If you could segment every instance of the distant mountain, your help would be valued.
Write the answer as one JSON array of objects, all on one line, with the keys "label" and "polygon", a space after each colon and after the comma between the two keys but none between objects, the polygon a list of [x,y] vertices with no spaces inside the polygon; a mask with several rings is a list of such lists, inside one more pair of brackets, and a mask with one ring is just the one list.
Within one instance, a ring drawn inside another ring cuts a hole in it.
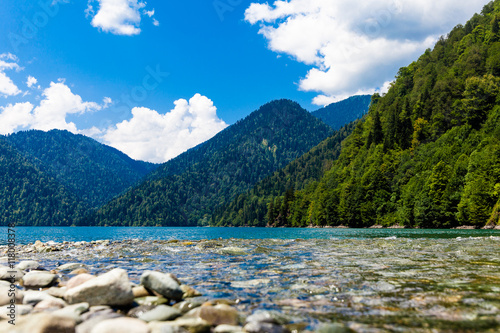
[{"label": "distant mountain", "polygon": [[361,118],[368,111],[371,100],[371,95],[357,95],[359,96],[354,96],[339,102],[333,103],[312,113],[312,115],[318,118],[330,126],[335,130],[337,130],[351,122]]},{"label": "distant mountain", "polygon": [[80,223],[85,224],[112,225],[167,225],[171,226],[190,225],[205,225],[209,222],[214,209],[231,201],[239,194],[247,190],[262,179],[300,156],[332,134],[331,128],[313,116],[294,102],[287,100],[280,100],[268,103],[242,120],[223,131],[210,140],[195,148],[164,164],[151,174],[145,182],[110,202],[93,215]]},{"label": "distant mountain", "polygon": [[[355,127],[356,122],[352,122],[339,130],[305,154],[256,184],[252,189],[240,195],[230,203],[217,209],[212,216],[211,225],[216,226],[254,226],[279,225],[278,219],[280,212],[274,209],[275,205],[279,209],[286,193],[294,193],[295,191],[314,187],[314,185],[331,167],[340,154],[343,140],[350,135]],[[300,227],[306,225],[294,225],[294,227]]]},{"label": "distant mountain", "polygon": [[70,192],[53,178],[41,171],[27,159],[8,142],[5,137],[0,136],[0,223],[5,226],[13,222],[17,225],[36,226],[59,226],[70,225],[85,214],[88,207],[78,199],[76,195]]},{"label": "distant mountain", "polygon": [[133,185],[137,184],[144,176],[156,168],[155,164],[134,160],[117,150],[85,136],[73,134],[67,131],[55,130],[47,132],[32,130],[17,133],[7,136],[6,140],[22,154],[32,164],[38,169],[56,180],[87,205],[91,207],[97,207],[107,202]]}]

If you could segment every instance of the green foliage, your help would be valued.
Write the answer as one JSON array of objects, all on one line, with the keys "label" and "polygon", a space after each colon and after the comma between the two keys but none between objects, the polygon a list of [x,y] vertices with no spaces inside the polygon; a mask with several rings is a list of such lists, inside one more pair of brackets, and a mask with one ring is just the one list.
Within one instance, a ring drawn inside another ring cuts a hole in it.
[{"label": "green foliage", "polygon": [[0,180],[0,223],[5,226],[9,223],[26,226],[67,226],[83,216],[88,208],[76,196],[65,189],[66,188],[48,175],[42,172],[13,147],[4,137],[0,136]]},{"label": "green foliage", "polygon": [[[428,50],[415,62],[400,70],[388,93],[381,97],[375,94],[368,114],[344,142],[339,158],[314,186],[306,187],[285,198],[282,192],[272,197],[263,197],[273,211],[261,213],[275,220],[274,225],[282,225],[283,207],[287,209],[286,226],[333,226],[341,224],[352,227],[366,227],[374,225],[399,225],[424,228],[447,228],[462,225],[484,226],[487,222],[496,223],[500,196],[500,77],[500,48],[498,40],[498,18],[500,14],[500,1],[496,0],[485,7],[481,15],[477,14],[464,26],[458,26],[446,37],[441,38],[432,50]],[[252,199],[255,203],[264,199],[256,197]]]},{"label": "green foliage", "polygon": [[7,141],[21,152],[34,165],[43,172],[58,181],[67,190],[75,195],[87,205],[94,207],[100,206],[138,182],[148,173],[156,168],[155,164],[133,160],[116,149],[103,145],[92,139],[81,135],[75,135],[67,131],[55,130],[47,132],[32,130],[6,136]]},{"label": "green foliage", "polygon": [[331,104],[319,110],[312,112],[312,115],[320,119],[335,130],[342,128],[345,125],[362,117],[368,110],[370,103],[373,103],[371,95],[360,95],[358,96],[353,96],[345,100]]},{"label": "green foliage", "polygon": [[[243,120],[235,124],[200,146],[159,167],[145,182],[110,202],[93,215],[84,220],[80,224],[117,225],[135,225],[192,226],[208,224],[213,210],[230,202],[265,177],[305,153],[332,133],[332,129],[295,103],[285,99],[266,104]],[[247,218],[253,220],[253,215]]]}]

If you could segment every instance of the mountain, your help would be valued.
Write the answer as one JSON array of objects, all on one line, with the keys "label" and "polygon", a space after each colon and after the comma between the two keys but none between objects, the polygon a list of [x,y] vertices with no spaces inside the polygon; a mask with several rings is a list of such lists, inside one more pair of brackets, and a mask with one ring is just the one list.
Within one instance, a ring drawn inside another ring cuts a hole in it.
[{"label": "mountain", "polygon": [[[240,195],[230,203],[217,209],[212,216],[211,225],[216,226],[265,226],[269,221],[269,211],[274,215],[274,206],[281,207],[281,203],[275,202],[275,198],[295,191],[314,187],[314,183],[321,179],[325,172],[331,168],[334,162],[340,154],[343,140],[351,133],[357,122],[353,122],[336,131],[331,136],[305,154],[256,184],[252,189]],[[274,218],[271,217],[271,220],[274,225]]]},{"label": "mountain", "polygon": [[500,0],[496,0],[485,6],[481,14],[476,14],[465,26],[459,25],[438,41],[433,50],[427,50],[417,61],[399,70],[395,81],[385,96],[374,95],[368,115],[345,141],[339,159],[314,187],[288,194],[287,200],[281,200],[281,206],[272,209],[283,212],[271,224],[281,221],[281,225],[302,225],[366,227],[377,225],[389,226],[394,225],[419,228],[447,228],[467,225],[482,227],[488,223],[492,226],[499,223],[500,195]]},{"label": "mountain", "polygon": [[36,226],[53,226],[70,225],[85,214],[88,207],[84,204],[72,193],[54,179],[41,171],[28,160],[7,141],[5,137],[0,136],[0,180],[0,221],[4,227],[12,222],[17,225]]},{"label": "mountain", "polygon": [[107,204],[81,223],[85,225],[89,224],[106,225],[167,225],[171,226],[186,225],[207,225],[214,209],[231,201],[239,194],[246,191],[263,178],[297,158],[332,134],[331,128],[313,116],[294,102],[287,100],[281,100],[268,103],[242,120],[231,126],[203,144],[166,163],[149,175],[148,180]]},{"label": "mountain", "polygon": [[55,130],[47,132],[33,130],[16,133],[8,136],[5,139],[39,170],[53,178],[90,207],[96,207],[100,206],[137,183],[147,174],[156,168],[155,164],[139,161],[135,161],[119,151],[85,136],[73,134],[67,131]]},{"label": "mountain", "polygon": [[371,100],[371,95],[357,95],[359,96],[354,96],[339,102],[333,103],[319,110],[312,112],[312,115],[318,118],[330,126],[336,131],[345,125],[360,118],[367,113]]}]

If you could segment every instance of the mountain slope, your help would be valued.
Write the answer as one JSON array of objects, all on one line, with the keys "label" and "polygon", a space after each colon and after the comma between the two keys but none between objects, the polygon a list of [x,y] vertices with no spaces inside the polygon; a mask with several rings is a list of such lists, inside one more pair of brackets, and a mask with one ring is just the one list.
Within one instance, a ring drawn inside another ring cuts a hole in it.
[{"label": "mountain slope", "polygon": [[484,7],[481,15],[476,14],[465,26],[458,26],[445,38],[441,38],[432,51],[428,50],[415,62],[400,70],[396,80],[385,97],[375,96],[367,118],[360,123],[345,142],[339,159],[320,181],[315,191],[296,191],[286,203],[285,225],[344,225],[354,227],[365,227],[377,224],[427,228],[453,227],[463,225],[484,226],[487,222],[498,223],[500,196],[500,26],[500,1],[496,0]]},{"label": "mountain slope", "polygon": [[367,113],[371,100],[371,95],[360,95],[358,96],[354,96],[339,102],[333,103],[319,110],[312,112],[312,115],[318,118],[330,126],[336,131],[345,125],[360,118]]},{"label": "mountain slope", "polygon": [[352,122],[337,131],[331,136],[302,156],[258,183],[249,191],[240,195],[230,203],[216,210],[212,217],[211,225],[218,226],[264,226],[269,222],[268,217],[269,203],[274,202],[271,206],[271,211],[276,197],[284,196],[287,191],[299,190],[307,188],[314,187],[314,183],[320,179],[326,171],[330,169],[340,154],[342,141],[354,130],[356,122]]},{"label": "mountain slope", "polygon": [[257,182],[306,152],[331,134],[331,128],[314,117],[296,103],[286,100],[280,100],[266,104],[243,120],[223,131],[207,142],[163,165],[150,176],[147,181],[101,208],[96,214],[83,221],[82,224],[114,225],[188,225],[207,224],[214,208],[231,201],[237,195],[247,190]]},{"label": "mountain slope", "polygon": [[23,153],[25,157],[40,170],[54,178],[68,190],[73,193],[91,207],[100,206],[138,182],[147,174],[156,168],[154,164],[133,160],[119,151],[82,135],[76,135],[67,131],[55,130],[47,132],[33,130],[16,133],[8,136],[7,141],[19,151]]},{"label": "mountain slope", "polygon": [[28,226],[65,226],[70,225],[77,219],[84,215],[88,207],[80,202],[76,196],[69,192],[59,183],[49,176],[38,169],[19,152],[6,141],[5,137],[0,136],[0,185],[0,221],[4,226],[10,223]]}]

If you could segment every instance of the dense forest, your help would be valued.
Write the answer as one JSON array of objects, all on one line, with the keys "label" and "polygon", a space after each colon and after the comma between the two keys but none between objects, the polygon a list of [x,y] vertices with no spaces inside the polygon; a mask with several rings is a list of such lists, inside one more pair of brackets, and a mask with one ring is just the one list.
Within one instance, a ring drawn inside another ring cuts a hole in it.
[{"label": "dense forest", "polygon": [[239,194],[246,191],[263,178],[294,160],[331,135],[332,129],[303,109],[297,103],[287,100],[281,100],[268,103],[239,122],[218,134],[212,139],[198,147],[165,164],[149,176],[148,180],[125,194],[113,200],[81,223],[85,225],[89,224],[108,225],[146,225],[151,226],[158,225],[179,226],[208,225],[213,209],[231,201]]},{"label": "dense forest", "polygon": [[[322,142],[307,153],[258,183],[249,191],[240,195],[229,204],[217,208],[212,216],[211,225],[216,226],[265,226],[269,208],[274,212],[274,204],[275,198],[283,195],[292,193],[296,190],[301,190],[310,187],[323,176],[325,172],[331,168],[334,162],[340,154],[342,141],[351,133],[355,126],[356,122],[352,122],[336,132],[330,137]],[[286,209],[286,205],[281,205],[278,198],[276,205],[280,209]]]},{"label": "dense forest", "polygon": [[158,166],[151,163],[133,160],[119,151],[82,135],[76,135],[67,131],[53,130],[46,132],[34,130],[15,133],[6,137],[7,141],[20,152],[34,165],[40,170],[56,180],[90,207],[99,207],[138,182]]},{"label": "dense forest", "polygon": [[64,186],[48,175],[42,172],[13,147],[4,137],[0,136],[0,180],[0,222],[5,226],[12,222],[17,225],[36,226],[61,226],[70,225],[76,220],[83,217],[89,207],[84,204],[73,194],[66,190]]},{"label": "dense forest", "polygon": [[388,93],[383,97],[374,94],[368,116],[357,124],[352,134],[345,140],[339,159],[320,181],[302,190],[289,191],[271,200],[264,224],[290,226],[332,226],[367,227],[375,225],[389,226],[394,225],[421,228],[445,228],[467,225],[478,227],[498,224],[500,212],[500,28],[500,0],[486,5],[481,14],[477,14],[464,26],[460,25],[438,41],[433,50],[428,50],[415,62],[400,70]]},{"label": "dense forest", "polygon": [[353,96],[342,101],[334,103],[311,113],[315,116],[320,119],[335,130],[337,130],[349,123],[363,117],[363,115],[367,113],[371,100],[371,95],[359,95],[357,96]]}]

